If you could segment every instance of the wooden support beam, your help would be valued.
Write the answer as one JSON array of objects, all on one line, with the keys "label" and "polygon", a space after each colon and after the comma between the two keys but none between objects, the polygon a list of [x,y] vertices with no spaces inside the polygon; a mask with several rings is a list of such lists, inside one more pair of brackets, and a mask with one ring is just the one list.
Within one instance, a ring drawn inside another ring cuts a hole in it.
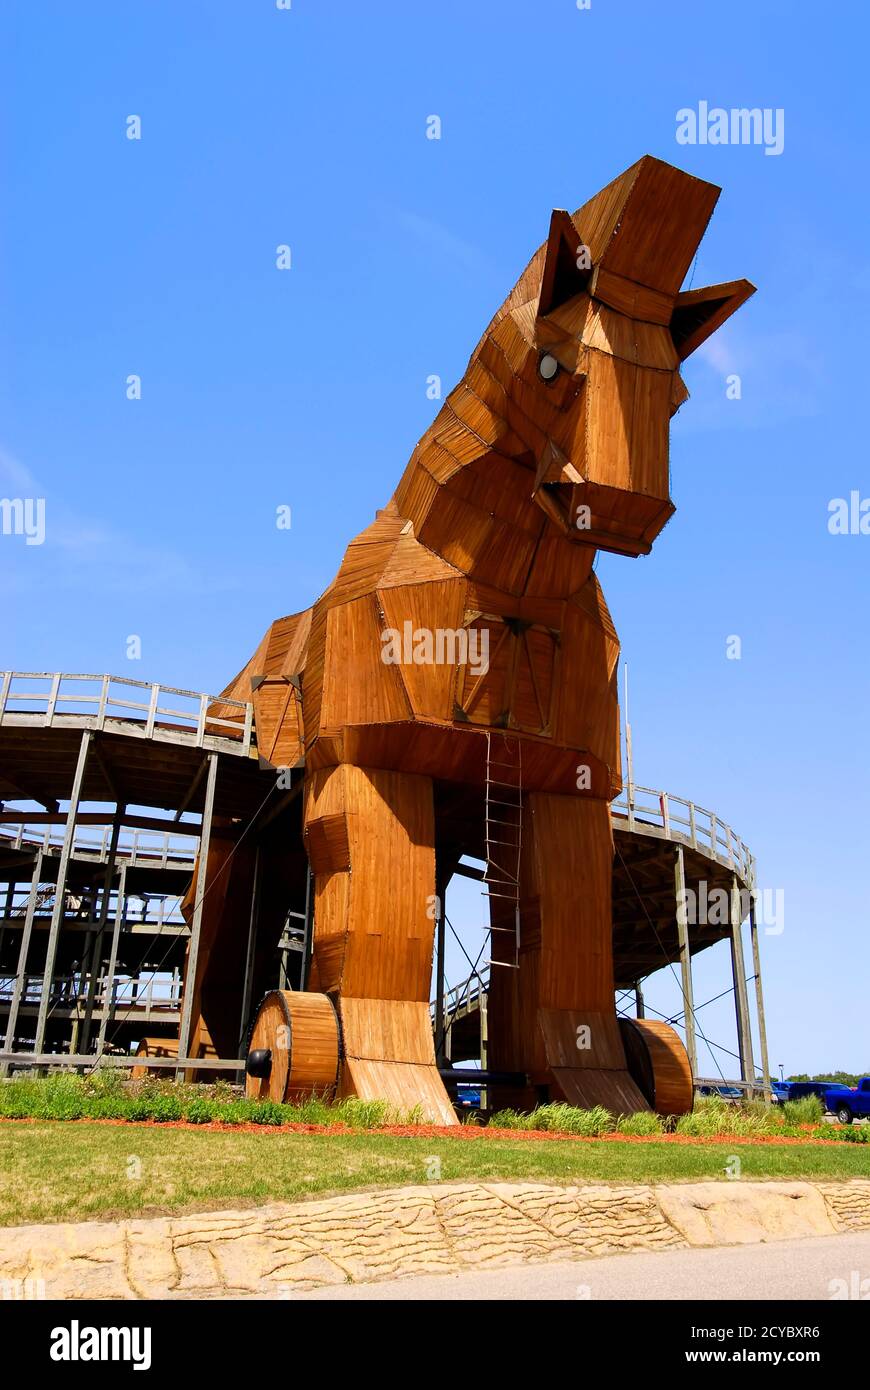
[{"label": "wooden support beam", "polygon": [[[640,885],[643,898],[647,905],[651,902],[672,899],[673,895],[673,888],[668,884],[656,889],[646,885]],[[638,900],[636,891],[632,891],[614,895],[613,900],[614,907],[621,907],[627,904],[636,904]]]},{"label": "wooden support beam", "polygon": [[677,845],[675,849],[675,880],[676,916],[680,955],[686,1046],[693,1076],[697,1074],[697,1056],[691,959],[686,911],[686,890],[683,846]]},{"label": "wooden support beam", "polygon": [[119,794],[115,776],[109,765],[108,759],[99,739],[95,739],[93,746],[94,754],[109,791],[111,799],[117,805],[122,798]]},{"label": "wooden support beam", "polygon": [[[39,851],[36,856],[25,915],[17,966],[17,970],[6,1028],[5,1047],[6,1051],[13,1051],[21,1000],[26,979],[26,969],[40,882],[43,859],[43,852]],[[8,1063],[3,1062],[0,1066],[0,1077],[5,1077],[8,1073]]]},{"label": "wooden support beam", "polygon": [[[126,807],[116,803],[116,811],[113,823],[106,868],[104,875],[98,920],[95,933],[90,943],[90,967],[81,1045],[83,1053],[89,1052],[94,1000],[102,956],[102,949],[108,913],[112,882],[114,878],[119,837]],[[71,1042],[71,1051],[77,1051],[76,1046]]]},{"label": "wooden support beam", "polygon": [[[199,1059],[168,1057],[148,1057],[144,1063],[142,1057],[108,1054],[99,1058],[100,1067],[125,1069],[147,1065],[148,1070],[166,1070],[175,1069],[180,1065],[186,1070],[237,1072],[244,1069],[244,1059],[227,1059],[209,1058]],[[22,1053],[3,1050],[0,1054],[0,1063],[20,1069],[39,1067],[52,1067],[62,1070],[93,1067],[94,1055],[50,1053],[46,1054]]]},{"label": "wooden support beam", "polygon": [[181,817],[189,806],[208,767],[208,760],[204,758],[197,769],[172,819],[176,822],[180,821]]},{"label": "wooden support beam", "polygon": [[262,832],[291,804],[301,795],[304,785],[304,779],[301,774],[294,786],[285,792],[284,796],[280,798],[277,804],[266,814],[255,822],[258,832]]},{"label": "wooden support beam", "polygon": [[[668,850],[667,842],[655,844],[654,848],[633,852],[631,838],[623,835],[620,839],[620,853],[622,854],[624,867],[629,872],[647,863],[655,861],[662,863],[666,862]],[[617,836],[619,834],[620,827],[613,827]]]},{"label": "wooden support beam", "polygon": [[245,1040],[251,1004],[258,918],[260,889],[262,872],[261,855],[259,844],[255,850],[252,891],[249,919],[242,998],[238,1051],[242,1054],[245,1050]]},{"label": "wooden support beam", "polygon": [[636,1016],[639,1020],[645,1018],[645,1005],[641,980],[635,984],[634,990],[635,994]]},{"label": "wooden support beam", "polygon": [[754,1083],[754,1072],[751,1037],[741,923],[740,893],[736,875],[733,875],[730,901],[731,909],[730,913],[732,974],[734,989],[738,1048],[742,1079],[748,1083]]},{"label": "wooden support beam", "polygon": [[[178,1051],[180,1056],[188,1055],[197,975],[197,969],[203,910],[203,902],[207,887],[206,881],[210,840],[211,836],[218,758],[217,753],[210,753],[208,761],[208,771],[200,835],[194,906],[191,924],[191,935],[186,968]],[[184,1068],[178,1068],[175,1079],[184,1081]]]},{"label": "wooden support beam", "polygon": [[749,919],[754,972],[759,1041],[760,1058],[765,1098],[769,1097],[771,1093],[769,1060],[763,994],[758,932],[755,908],[755,896],[753,891],[750,896]]},{"label": "wooden support beam", "polygon": [[300,987],[307,990],[313,948],[314,930],[314,876],[309,862],[306,868],[306,892],[303,949],[303,957],[301,966]]},{"label": "wooden support beam", "polygon": [[127,863],[121,866],[109,963],[97,1047],[97,1056],[101,1058],[104,1050],[108,1021],[113,1012],[114,982],[117,964],[118,949],[121,927],[125,912]]},{"label": "wooden support beam", "polygon": [[92,730],[85,730],[82,734],[67,814],[65,830],[58,868],[56,893],[50,928],[35,1036],[34,1051],[38,1053],[43,1051],[50,996],[59,935],[65,907],[65,893],[68,870],[73,846],[85,767],[94,736]]},{"label": "wooden support beam", "polygon": [[[125,814],[123,823],[125,827],[153,830],[180,835],[188,833],[195,838],[199,829],[196,823],[184,822],[179,825],[173,820],[153,816]],[[68,817],[62,813],[30,813],[19,810],[0,812],[0,824],[55,825],[66,824]],[[80,813],[76,818],[76,824],[83,826],[103,826],[113,823],[115,813],[111,811],[101,812],[88,812]],[[235,831],[230,827],[219,827],[222,838],[234,837]]]},{"label": "wooden support beam", "polygon": [[445,1035],[444,998],[445,989],[446,915],[445,893],[446,887],[445,875],[440,867],[436,872],[436,899],[435,982],[435,1050],[436,1062],[443,1065],[448,1054],[448,1044]]},{"label": "wooden support beam", "polygon": [[484,870],[471,865],[466,865],[458,861],[454,866],[453,873],[460,876],[480,882],[484,881]]}]

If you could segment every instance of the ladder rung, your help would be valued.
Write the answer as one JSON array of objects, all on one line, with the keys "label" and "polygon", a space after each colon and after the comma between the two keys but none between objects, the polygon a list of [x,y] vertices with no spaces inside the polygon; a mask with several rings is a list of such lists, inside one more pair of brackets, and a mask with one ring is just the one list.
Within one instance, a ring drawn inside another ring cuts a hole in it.
[{"label": "ladder rung", "polygon": [[[522,847],[523,790],[522,785],[522,745],[505,737],[502,746],[503,759],[493,759],[491,735],[488,731],[486,738],[487,757],[485,795],[485,829],[486,867],[482,879],[486,886],[481,895],[512,904],[514,921],[511,925],[489,924],[489,933],[500,932],[513,936],[515,963],[489,960],[488,965],[517,970],[520,941],[520,885],[519,881]],[[509,850],[508,858],[516,865],[516,871],[493,858],[496,845]],[[514,837],[509,840],[494,837],[490,832],[494,829],[508,829]],[[507,771],[514,777],[513,781],[492,776],[493,770]],[[512,816],[506,819],[491,811],[510,810]],[[494,791],[512,794],[495,796]]]}]

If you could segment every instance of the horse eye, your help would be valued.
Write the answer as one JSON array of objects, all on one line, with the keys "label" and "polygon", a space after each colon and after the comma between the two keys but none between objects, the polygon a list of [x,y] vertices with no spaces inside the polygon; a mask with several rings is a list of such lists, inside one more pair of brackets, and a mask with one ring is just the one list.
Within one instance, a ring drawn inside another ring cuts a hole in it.
[{"label": "horse eye", "polygon": [[551,353],[544,352],[539,360],[538,367],[539,375],[544,381],[549,382],[555,378],[560,369],[560,365],[557,360]]}]

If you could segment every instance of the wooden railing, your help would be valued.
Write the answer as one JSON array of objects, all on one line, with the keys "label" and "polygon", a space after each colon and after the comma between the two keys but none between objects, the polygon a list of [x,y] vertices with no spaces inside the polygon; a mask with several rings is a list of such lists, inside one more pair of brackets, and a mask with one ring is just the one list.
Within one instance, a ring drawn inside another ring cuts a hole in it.
[{"label": "wooden railing", "polygon": [[[150,929],[159,934],[164,931],[185,932],[189,929],[181,910],[181,895],[162,892],[134,892],[127,890],[122,909],[122,927],[126,932],[140,928]],[[99,914],[96,896],[92,889],[81,892],[72,889],[67,891],[65,905],[65,925],[76,925],[83,929],[95,929],[99,923]],[[20,885],[9,885],[9,890],[0,895],[0,925],[21,924],[26,915],[31,893],[31,884],[26,882]],[[56,886],[48,881],[39,887],[35,911],[36,920],[50,918],[56,895]],[[117,913],[118,893],[116,888],[110,888],[105,919],[110,929]]]},{"label": "wooden railing", "polygon": [[[469,1011],[478,1003],[480,995],[488,992],[490,975],[489,966],[484,966],[479,970],[475,970],[464,980],[444,992],[444,1018],[447,1025],[460,1014]],[[434,1020],[437,1000],[433,1000],[429,1006]]]},{"label": "wooden railing", "polygon": [[612,803],[611,810],[616,821],[626,822],[628,830],[655,831],[664,838],[683,843],[717,860],[736,872],[748,888],[755,886],[755,860],[748,847],[731,827],[705,808],[673,794],[632,784]]},{"label": "wooden railing", "polygon": [[[174,830],[163,832],[122,827],[118,837],[117,858],[132,865],[156,868],[192,866],[197,853],[199,826],[192,826],[187,833],[183,823],[176,823]],[[5,849],[41,849],[45,851],[60,850],[64,840],[65,826],[30,822],[23,811],[21,823],[0,824],[0,845]],[[96,863],[108,863],[113,828],[108,824],[101,829],[77,823],[74,829],[73,852],[76,857],[87,858]]]},{"label": "wooden railing", "polygon": [[158,730],[169,730],[189,736],[191,743],[200,747],[213,738],[230,739],[240,752],[249,752],[253,727],[253,708],[250,703],[118,676],[85,674],[17,672],[0,672],[0,725],[18,714],[47,728],[74,718],[78,725],[98,730],[124,722],[149,738]]},{"label": "wooden railing", "polygon": [[[108,1007],[113,1014],[118,1008],[129,1014],[161,1012],[176,1013],[180,1010],[182,987],[180,978],[114,979],[110,997],[107,987],[108,977],[102,974],[98,978],[94,999],[94,1010],[98,1015]],[[53,1009],[84,1009],[87,1002],[88,976],[56,976],[51,983],[50,1002]],[[43,975],[29,974],[24,977],[20,1004],[24,1007],[38,1005],[43,995]],[[8,1003],[13,993],[16,976],[0,976],[0,1004]]]}]

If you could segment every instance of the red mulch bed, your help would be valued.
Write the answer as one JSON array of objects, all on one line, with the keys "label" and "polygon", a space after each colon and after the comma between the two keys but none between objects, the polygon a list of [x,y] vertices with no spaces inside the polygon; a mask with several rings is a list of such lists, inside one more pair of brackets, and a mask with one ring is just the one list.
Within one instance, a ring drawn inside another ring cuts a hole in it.
[{"label": "red mulch bed", "polygon": [[[222,1122],[192,1123],[182,1120],[160,1121],[150,1120],[138,1121],[110,1118],[85,1118],[54,1122],[62,1124],[118,1125],[213,1132],[238,1132],[268,1134],[351,1135],[372,1134],[403,1138],[440,1138],[456,1140],[476,1140],[485,1138],[511,1140],[573,1141],[590,1143],[613,1142],[632,1144],[660,1143],[682,1145],[708,1145],[713,1143],[735,1145],[825,1145],[836,1141],[838,1126],[832,1126],[831,1138],[806,1138],[775,1135],[737,1136],[726,1133],[700,1137],[680,1134],[626,1135],[614,1132],[598,1136],[586,1136],[554,1131],[519,1130],[478,1126],[395,1125],[363,1130],[341,1124],[325,1125],[298,1123],[267,1125]],[[36,1123],[39,1117],[0,1117],[0,1123]]]}]

